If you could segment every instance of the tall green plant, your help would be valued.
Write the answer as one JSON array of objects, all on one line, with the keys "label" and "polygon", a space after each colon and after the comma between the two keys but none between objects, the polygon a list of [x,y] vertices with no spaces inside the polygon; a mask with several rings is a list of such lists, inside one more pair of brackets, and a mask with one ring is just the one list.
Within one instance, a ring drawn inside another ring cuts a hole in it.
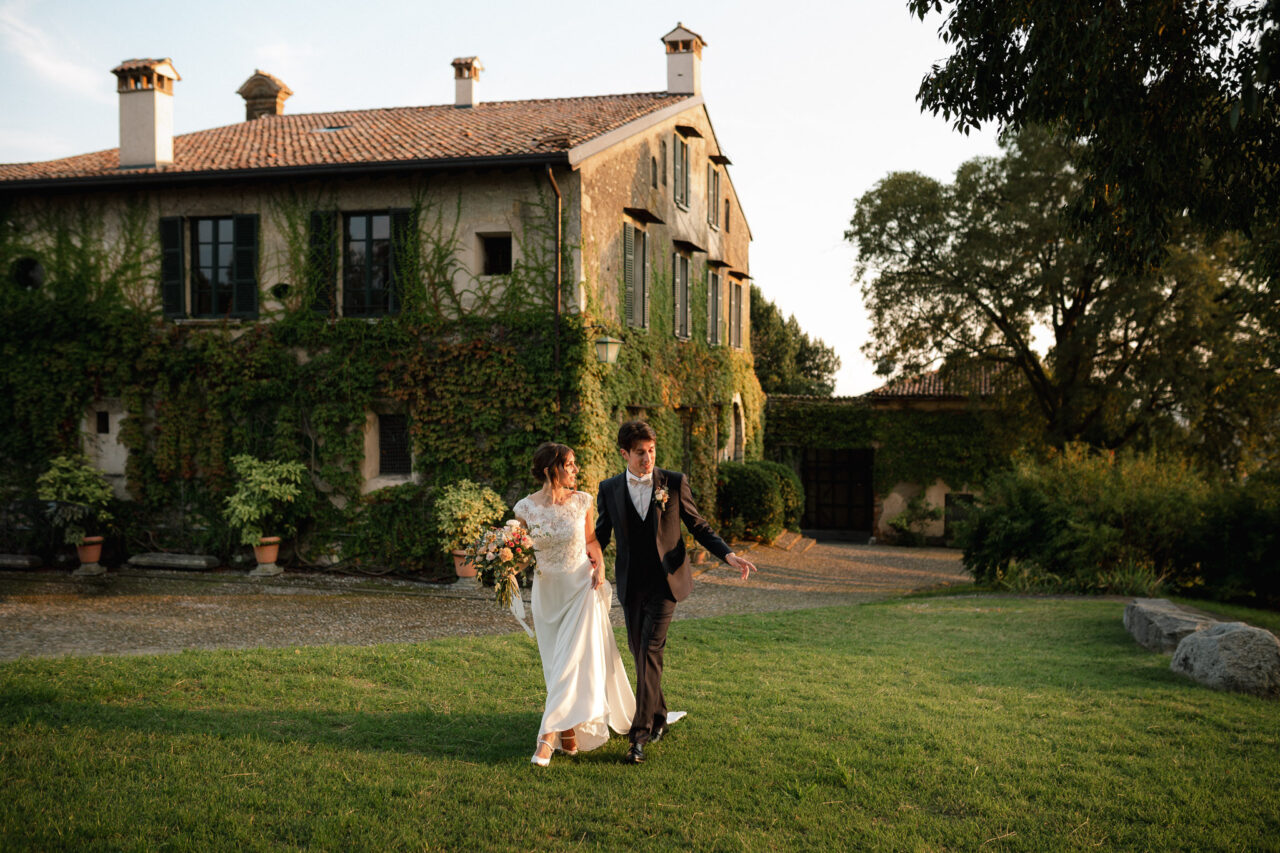
[{"label": "tall green plant", "polygon": [[92,466],[87,458],[81,455],[58,456],[50,461],[50,467],[37,478],[37,495],[41,500],[50,502],[49,517],[54,526],[63,530],[65,543],[79,545],[87,534],[87,528],[105,524],[113,518],[107,507],[113,496],[111,487],[100,472]]},{"label": "tall green plant", "polygon": [[288,462],[276,460],[260,460],[243,453],[233,458],[232,462],[237,478],[235,488],[225,501],[225,513],[230,523],[240,531],[240,544],[255,545],[266,535],[291,536],[296,530],[292,509],[303,494],[302,485],[306,476],[306,467],[300,462]]}]

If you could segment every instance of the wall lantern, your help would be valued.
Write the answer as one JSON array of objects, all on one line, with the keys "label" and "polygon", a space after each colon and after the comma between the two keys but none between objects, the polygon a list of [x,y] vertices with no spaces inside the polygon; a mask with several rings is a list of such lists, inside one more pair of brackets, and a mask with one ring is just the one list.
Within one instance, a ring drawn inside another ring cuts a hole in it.
[{"label": "wall lantern", "polygon": [[597,360],[602,363],[611,364],[615,364],[617,360],[623,341],[606,334],[594,340]]}]

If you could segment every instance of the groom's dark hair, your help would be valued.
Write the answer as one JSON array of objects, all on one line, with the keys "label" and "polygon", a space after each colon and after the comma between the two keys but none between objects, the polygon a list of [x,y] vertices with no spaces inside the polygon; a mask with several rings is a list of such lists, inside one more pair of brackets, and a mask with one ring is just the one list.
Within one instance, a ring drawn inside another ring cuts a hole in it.
[{"label": "groom's dark hair", "polygon": [[622,424],[619,430],[617,441],[619,449],[625,452],[629,452],[635,442],[647,440],[657,442],[656,432],[645,420],[632,420]]}]

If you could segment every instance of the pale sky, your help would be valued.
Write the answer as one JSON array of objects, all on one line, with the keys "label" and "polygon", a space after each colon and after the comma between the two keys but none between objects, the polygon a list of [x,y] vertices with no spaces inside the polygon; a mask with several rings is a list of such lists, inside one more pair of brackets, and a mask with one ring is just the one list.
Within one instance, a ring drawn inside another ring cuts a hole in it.
[{"label": "pale sky", "polygon": [[882,383],[859,352],[868,331],[859,288],[851,279],[856,253],[842,238],[857,198],[890,172],[913,170],[947,181],[967,158],[997,153],[994,128],[966,136],[953,132],[943,119],[921,114],[914,99],[921,77],[949,51],[936,37],[940,17],[922,23],[908,14],[904,0],[837,0],[784,4],[699,0],[628,5],[585,0],[553,3],[359,0],[111,2],[107,0],[0,0],[0,162],[46,160],[118,146],[117,101],[111,68],[128,58],[170,57],[182,78],[175,86],[175,134],[243,121],[244,103],[235,90],[258,68],[282,78],[296,94],[284,104],[287,114],[453,102],[452,57],[477,54],[485,68],[478,86],[481,100],[501,100],[660,91],[666,87],[666,62],[660,38],[679,22],[703,36],[703,95],[751,230],[751,273],[765,294],[807,332],[834,347],[844,363],[837,379],[837,395],[862,394]]}]

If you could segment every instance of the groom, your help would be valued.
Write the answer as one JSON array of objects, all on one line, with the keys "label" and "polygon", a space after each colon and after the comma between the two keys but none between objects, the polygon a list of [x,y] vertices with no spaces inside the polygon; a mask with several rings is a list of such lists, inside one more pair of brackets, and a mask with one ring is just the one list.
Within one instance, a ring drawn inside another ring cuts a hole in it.
[{"label": "groom", "polygon": [[602,565],[602,549],[608,546],[612,533],[617,532],[616,589],[623,608],[630,650],[634,657],[636,673],[636,710],[630,731],[631,746],[624,761],[635,765],[643,762],[645,744],[658,742],[667,732],[667,710],[661,686],[663,658],[667,632],[677,602],[687,597],[693,588],[692,575],[681,531],[681,521],[704,548],[740,571],[744,581],[756,566],[733,553],[699,514],[684,473],[655,468],[656,434],[648,422],[631,420],[620,427],[617,446],[626,464],[626,471],[601,483],[597,500],[596,545],[591,556],[593,564]]}]

